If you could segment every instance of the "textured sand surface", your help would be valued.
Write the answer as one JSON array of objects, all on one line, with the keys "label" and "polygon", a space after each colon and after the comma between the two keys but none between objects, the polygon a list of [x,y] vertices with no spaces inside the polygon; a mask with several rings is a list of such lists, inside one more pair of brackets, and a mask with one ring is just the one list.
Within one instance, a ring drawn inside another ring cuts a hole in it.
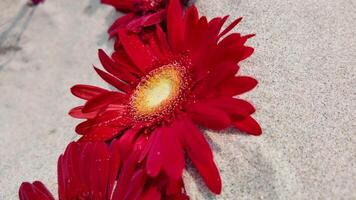
[{"label": "textured sand surface", "polygon": [[[356,1],[352,0],[278,0],[274,1],[264,0],[197,0],[196,3],[202,14],[206,14],[210,18],[231,13],[231,17],[245,16],[244,20],[237,29],[243,33],[258,33],[250,43],[256,50],[254,55],[242,64],[242,73],[256,76],[260,83],[256,90],[244,96],[255,104],[257,109],[256,117],[263,127],[264,135],[260,137],[250,137],[231,129],[222,133],[207,132],[224,184],[221,196],[214,196],[209,193],[192,167],[185,173],[187,189],[193,199],[215,199],[219,200],[252,199],[356,199],[356,35]],[[0,5],[0,199],[17,199],[17,190],[22,181],[42,180],[56,194],[56,160],[68,142],[76,138],[73,129],[77,121],[67,116],[67,111],[80,102],[69,94],[69,87],[76,83],[87,83],[107,87],[91,69],[91,64],[99,64],[96,54],[98,47],[110,51],[113,45],[108,42],[105,31],[116,15],[114,10],[98,4],[98,0],[83,0],[79,1],[61,0],[49,0],[36,8],[26,6],[25,1],[15,0],[1,0]]]}]

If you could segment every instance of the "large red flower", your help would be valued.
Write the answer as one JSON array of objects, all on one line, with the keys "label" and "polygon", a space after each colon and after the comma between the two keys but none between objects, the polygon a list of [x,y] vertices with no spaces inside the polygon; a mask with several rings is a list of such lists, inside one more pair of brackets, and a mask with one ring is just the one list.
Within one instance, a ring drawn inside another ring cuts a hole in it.
[{"label": "large red flower", "polygon": [[[145,144],[145,140],[140,139],[136,141],[136,144],[130,143],[127,139],[113,141],[110,147],[106,144],[102,142],[77,143],[73,142],[69,144],[64,154],[59,157],[58,164],[58,192],[59,200],[87,199],[98,200],[160,200],[169,200],[173,199],[178,200],[187,200],[188,198],[184,190],[182,180],[171,181],[164,175],[154,178],[148,177],[144,170],[143,165],[138,162],[139,156],[142,151]],[[41,182],[36,181],[32,183],[24,182],[19,189],[19,196],[20,200],[54,200],[53,196]],[[120,160],[120,156],[126,156],[125,160]],[[130,153],[126,152],[130,149]],[[119,175],[117,176],[119,170]]]},{"label": "large red flower", "polygon": [[76,127],[76,132],[82,136],[80,141],[107,141],[117,137],[123,137],[127,135],[127,130],[138,135],[147,135],[148,143],[138,160],[145,163],[146,173],[151,177],[158,177],[162,174],[166,174],[171,180],[180,180],[185,163],[184,154],[185,150],[210,189],[215,193],[221,193],[221,182],[218,170],[214,162],[210,147],[197,125],[216,130],[221,130],[231,126],[250,134],[255,135],[261,135],[261,128],[251,116],[255,111],[254,107],[247,101],[235,97],[256,87],[257,81],[250,77],[237,75],[239,68],[238,63],[253,54],[253,48],[246,46],[245,42],[254,35],[242,36],[238,33],[226,34],[241,21],[241,17],[224,29],[220,30],[228,17],[216,18],[209,21],[204,17],[198,17],[197,9],[192,5],[184,14],[179,0],[170,0],[167,12],[167,34],[158,26],[150,35],[149,39],[144,41],[136,34],[124,29],[118,32],[123,47],[113,53],[111,58],[99,49],[100,61],[107,72],[94,68],[101,77],[119,91],[111,91],[93,86],[83,85],[77,85],[72,88],[72,94],[87,101],[84,105],[72,109],[70,113],[73,117],[87,119]]}]

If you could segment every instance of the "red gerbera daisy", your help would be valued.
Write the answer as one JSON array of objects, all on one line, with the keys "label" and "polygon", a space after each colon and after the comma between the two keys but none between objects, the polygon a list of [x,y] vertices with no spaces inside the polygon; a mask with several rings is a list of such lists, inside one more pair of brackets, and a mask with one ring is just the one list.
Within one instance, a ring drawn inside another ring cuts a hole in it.
[{"label": "red gerbera daisy", "polygon": [[121,29],[119,35],[123,47],[114,52],[111,58],[99,49],[99,58],[107,73],[95,67],[96,72],[105,80],[120,91],[111,91],[93,86],[77,85],[72,88],[72,93],[78,97],[87,100],[84,106],[75,107],[69,112],[73,117],[88,119],[76,127],[77,133],[83,135],[80,141],[91,141],[96,140],[107,141],[119,136],[125,136],[128,129],[138,135],[148,135],[148,143],[141,155],[139,161],[144,162],[146,173],[151,177],[158,177],[162,172],[173,180],[180,180],[185,163],[183,151],[187,153],[210,189],[215,193],[221,193],[221,182],[218,170],[214,162],[210,147],[196,124],[215,130],[221,130],[231,126],[250,134],[261,135],[261,128],[251,116],[255,111],[254,107],[247,101],[234,97],[254,88],[258,82],[254,79],[246,76],[235,76],[239,69],[238,63],[253,54],[253,48],[246,46],[245,42],[254,35],[241,36],[238,32],[226,36],[239,22],[241,18],[237,19],[225,29],[220,30],[228,17],[215,18],[208,22],[205,16],[198,18],[197,9],[192,5],[184,14],[179,0],[170,0],[167,12],[167,36],[158,25],[147,41],[143,41],[138,35],[127,30]]},{"label": "red gerbera daisy", "polygon": [[[139,156],[145,144],[145,140],[138,139],[132,150],[132,152],[128,154],[126,159],[120,162],[120,155],[123,155],[121,150],[129,147],[130,145],[124,141],[113,141],[110,147],[106,144],[102,142],[86,143],[77,143],[73,142],[69,144],[64,154],[59,157],[58,164],[58,190],[59,200],[87,199],[98,200],[129,200],[133,199],[142,200],[155,200],[159,199],[166,200],[176,199],[177,200],[187,200],[188,198],[184,191],[182,180],[171,181],[165,176],[161,176],[153,179],[147,176],[142,165],[138,161]],[[54,200],[53,196],[41,182],[37,181],[31,183],[23,182],[19,190],[19,196],[20,200]],[[117,174],[120,169],[120,173],[117,179]],[[122,147],[118,144],[125,144]]]}]

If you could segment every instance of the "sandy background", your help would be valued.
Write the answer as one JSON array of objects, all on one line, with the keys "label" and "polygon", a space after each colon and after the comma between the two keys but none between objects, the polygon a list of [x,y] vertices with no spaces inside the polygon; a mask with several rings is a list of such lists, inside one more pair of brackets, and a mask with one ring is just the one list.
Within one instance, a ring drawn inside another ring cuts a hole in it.
[{"label": "sandy background", "polygon": [[[243,33],[258,33],[256,37],[249,43],[256,48],[255,53],[248,61],[244,62],[242,72],[257,77],[260,83],[257,89],[245,96],[255,104],[258,110],[255,116],[263,127],[264,135],[260,137],[249,137],[232,130],[221,133],[208,133],[222,177],[224,186],[222,195],[214,197],[206,189],[191,167],[185,175],[187,188],[193,200],[210,199],[224,200],[247,199],[356,199],[356,34],[356,0],[275,0],[196,0],[200,12],[210,17],[229,14],[233,17],[242,16],[246,17],[237,30]],[[76,138],[73,129],[77,121],[67,116],[67,111],[80,103],[69,92],[69,88],[76,83],[85,83],[106,86],[92,70],[91,64],[98,64],[96,53],[99,47],[110,51],[112,44],[108,42],[105,31],[117,14],[109,7],[99,5],[98,0],[49,0],[36,8],[30,8],[25,5],[25,1],[15,0],[1,0],[0,5],[0,200],[17,199],[17,190],[22,181],[42,180],[56,194],[56,160],[68,142]]]}]

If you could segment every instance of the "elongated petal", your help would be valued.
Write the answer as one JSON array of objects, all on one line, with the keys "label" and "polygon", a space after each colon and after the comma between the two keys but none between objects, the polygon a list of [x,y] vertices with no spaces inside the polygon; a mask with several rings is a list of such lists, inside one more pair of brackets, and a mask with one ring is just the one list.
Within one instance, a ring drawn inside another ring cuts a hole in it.
[{"label": "elongated petal", "polygon": [[194,165],[203,178],[205,182],[211,191],[217,194],[221,193],[221,181],[220,177],[219,172],[214,162],[212,152],[209,145],[205,139],[203,135],[190,121],[186,120],[185,124],[187,128],[187,131],[183,132],[183,137],[185,148],[188,154]]},{"label": "elongated petal", "polygon": [[109,150],[108,146],[102,142],[95,142],[87,145],[86,152],[83,152],[83,154],[86,154],[87,174],[85,175],[89,178],[87,183],[90,187],[90,188],[93,193],[93,199],[105,199],[107,195],[107,190],[109,181],[109,162],[110,164]]},{"label": "elongated petal", "polygon": [[125,131],[121,137],[120,136],[119,143],[120,153],[123,160],[126,160],[128,156],[129,156],[132,151],[134,146],[134,142],[137,135],[139,131],[131,128],[127,131]]},{"label": "elongated petal", "polygon": [[111,199],[111,198],[115,183],[115,181],[117,178],[121,164],[122,161],[125,161],[121,158],[120,153],[120,144],[119,140],[113,140],[110,147],[110,163],[108,187],[107,199]]},{"label": "elongated petal", "polygon": [[172,198],[172,199],[176,199],[174,198],[173,197],[177,196],[177,194],[181,194],[182,193],[183,185],[183,180],[181,179],[177,179],[179,180],[171,180],[169,181],[166,189],[165,192],[167,196],[172,196]]},{"label": "elongated petal", "polygon": [[113,36],[118,34],[119,29],[121,29],[125,27],[128,23],[136,18],[136,17],[135,13],[129,13],[125,15],[121,17],[120,17],[112,24],[108,30],[110,37],[114,37]]},{"label": "elongated petal", "polygon": [[126,113],[121,110],[109,110],[111,111],[106,111],[101,113],[100,115],[95,118],[87,120],[79,124],[75,129],[78,134],[85,135],[95,132],[100,131],[101,128],[109,128],[113,130],[122,129],[130,126],[131,120],[131,119],[126,116]]},{"label": "elongated petal", "polygon": [[179,138],[179,134],[182,134],[179,132],[179,128],[175,129],[177,125],[174,122],[171,127],[169,127],[165,128],[162,134],[162,140],[161,140],[163,148],[163,167],[169,177],[173,180],[177,180],[181,179],[183,171],[185,164],[183,149],[181,142]]},{"label": "elongated petal", "polygon": [[131,90],[130,86],[121,81],[109,74],[95,67],[94,68],[95,70],[100,77],[104,80],[111,85],[115,87],[121,91],[127,93],[129,93]]},{"label": "elongated petal", "polygon": [[59,200],[64,200],[66,197],[67,190],[66,187],[65,174],[63,164],[63,155],[59,155],[61,156],[58,159],[57,165],[57,169],[58,193]]},{"label": "elongated petal", "polygon": [[129,56],[123,48],[122,47],[118,49],[114,49],[116,50],[112,55],[112,59],[120,65],[122,66],[136,76],[140,77],[144,74],[140,70],[133,62],[130,58]]},{"label": "elongated petal", "polygon": [[124,48],[131,59],[141,71],[145,72],[147,68],[149,68],[155,60],[150,49],[145,46],[145,45],[138,36],[137,34],[132,34],[125,30],[120,30],[119,32],[119,36]]},{"label": "elongated petal", "polygon": [[85,85],[78,84],[78,85],[73,86],[71,89],[72,94],[82,99],[87,100],[88,100],[97,96],[104,93],[108,92],[108,90],[100,88],[95,86]]},{"label": "elongated petal", "polygon": [[151,14],[149,14],[145,15],[133,20],[127,24],[126,28],[129,30],[137,33],[141,31],[143,27],[146,27],[158,24],[163,21],[166,15],[166,13],[165,9],[161,9],[163,10],[160,10]]},{"label": "elongated petal", "polygon": [[233,96],[242,94],[253,89],[259,83],[254,78],[245,76],[236,76],[238,77],[233,77],[222,82],[215,94],[217,96]]},{"label": "elongated petal", "polygon": [[233,122],[234,127],[240,130],[252,135],[256,135],[257,136],[262,134],[262,130],[258,123],[251,117],[249,116],[242,120]]},{"label": "elongated petal", "polygon": [[54,200],[54,197],[53,196],[43,183],[39,181],[34,181],[32,184],[39,190],[43,193],[48,197],[48,200]]},{"label": "elongated petal", "polygon": [[54,200],[54,197],[49,192],[47,189],[41,182],[37,181],[33,183],[32,184],[27,182],[22,183],[19,190],[19,199],[22,200]]},{"label": "elongated petal", "polygon": [[241,61],[244,60],[252,55],[254,51],[254,48],[250,47],[248,47],[248,46],[244,48],[243,54],[241,58]]},{"label": "elongated petal", "polygon": [[140,200],[160,200],[161,198],[161,194],[156,187],[150,187],[148,190],[143,193],[139,199]]},{"label": "elongated petal", "polygon": [[213,65],[211,61],[212,61],[215,55],[215,50],[217,47],[216,45],[218,38],[217,36],[223,23],[225,22],[226,18],[227,17],[223,18],[218,17],[213,19],[206,25],[204,23],[200,25],[205,25],[206,29],[201,29],[205,31],[198,30],[202,32],[197,32],[200,34],[199,39],[196,38],[194,39],[199,41],[195,47],[194,53],[193,53],[192,57],[192,61],[195,65],[195,70],[197,74],[196,77],[199,81],[200,76],[205,75],[209,72],[214,65]]},{"label": "elongated petal", "polygon": [[133,175],[133,176],[129,184],[128,185],[128,189],[124,199],[127,200],[134,200],[138,198],[141,194],[143,190],[143,189],[147,176],[144,171],[143,169],[139,170]]},{"label": "elongated petal", "polygon": [[159,138],[159,134],[156,134],[154,131],[149,137],[147,144],[140,154],[139,161],[140,162],[141,162],[146,158],[150,151],[152,147],[155,143],[157,139],[158,136]]},{"label": "elongated petal", "polygon": [[184,31],[183,18],[183,12],[181,4],[179,0],[170,0],[169,3],[167,11],[167,30],[169,42],[171,47],[173,51],[178,52],[182,47],[184,35],[185,29]]},{"label": "elongated petal", "polygon": [[192,36],[194,36],[193,32],[194,34],[195,27],[198,22],[198,13],[197,8],[193,5],[188,8],[185,16],[184,19],[186,30],[185,28],[185,33],[184,37],[185,47],[189,49],[190,46],[192,42],[195,38]]},{"label": "elongated petal", "polygon": [[117,92],[106,92],[94,98],[89,100],[84,106],[82,111],[85,113],[87,113],[95,111],[99,109],[107,107],[108,105],[113,103],[120,104],[121,104],[124,99],[126,99],[127,96],[125,94]]},{"label": "elongated petal", "polygon": [[96,117],[98,113],[97,111],[96,111],[85,113],[84,114],[82,110],[84,106],[79,106],[74,108],[69,111],[69,115],[75,118],[84,119],[91,119]]},{"label": "elongated petal", "polygon": [[158,45],[159,46],[161,50],[164,55],[169,55],[170,53],[170,49],[167,39],[166,34],[158,24],[156,27],[156,34]]},{"label": "elongated petal", "polygon": [[132,84],[136,82],[137,80],[137,78],[130,73],[130,72],[125,69],[121,67],[117,64],[101,49],[99,49],[98,52],[99,58],[105,70],[109,72],[109,73],[113,75],[117,78],[124,81],[129,84]]},{"label": "elongated petal", "polygon": [[199,102],[199,103],[192,104],[188,106],[187,105],[187,110],[192,120],[197,123],[211,129],[216,130],[221,130],[227,128],[230,124],[231,122],[229,116],[224,112],[216,108],[215,108],[208,104]]},{"label": "elongated petal", "polygon": [[216,194],[220,194],[221,193],[222,185],[220,175],[218,170],[214,162],[215,161],[207,162],[209,163],[205,162],[203,163],[198,161],[193,157],[194,158],[191,157],[193,163],[203,178],[208,187],[212,192]]},{"label": "elongated petal", "polygon": [[237,99],[229,97],[221,97],[223,98],[209,99],[204,101],[204,103],[210,104],[210,105],[219,109],[227,113],[233,117],[242,118],[246,117],[255,112],[255,107],[254,109],[253,105],[246,101],[241,99]]},{"label": "elongated petal", "polygon": [[193,93],[195,93],[198,98],[205,98],[209,97],[213,94],[217,94],[218,89],[213,89],[213,90],[210,88],[215,88],[221,83],[226,81],[226,79],[230,79],[233,78],[238,71],[239,70],[239,66],[232,62],[228,62],[224,63],[221,63],[214,67],[208,75],[201,82],[197,84],[193,91]]},{"label": "elongated petal", "polygon": [[133,151],[127,159],[125,160],[121,169],[117,184],[114,191],[113,198],[111,199],[119,200],[123,200],[129,187],[129,184],[133,175],[135,172],[135,170],[140,152],[138,151]]},{"label": "elongated petal", "polygon": [[[115,127],[105,126],[101,127],[95,126],[96,127],[92,127],[86,132],[84,134],[79,140],[79,142],[83,142],[102,141],[106,141],[113,138],[114,137],[121,131],[126,128],[124,127]],[[80,132],[79,134],[81,134]]]},{"label": "elongated petal", "polygon": [[211,62],[224,62],[229,61],[237,63],[243,60],[249,56],[253,53],[253,48],[249,47],[247,47],[244,45],[246,41],[250,38],[254,36],[253,34],[249,35],[243,36],[237,33],[234,33],[222,39],[219,43],[214,54],[214,60],[216,60]]},{"label": "elongated petal", "polygon": [[160,171],[162,167],[163,158],[162,157],[163,152],[162,151],[162,139],[164,132],[163,134],[162,128],[158,128],[151,134],[156,134],[155,139],[152,144],[152,146],[150,150],[149,151],[146,163],[146,171],[149,176],[153,177],[157,176]]},{"label": "elongated petal", "polygon": [[235,20],[226,28],[219,34],[219,38],[224,36],[225,35],[235,27],[242,19],[242,17],[241,17],[239,18],[238,18]]}]

